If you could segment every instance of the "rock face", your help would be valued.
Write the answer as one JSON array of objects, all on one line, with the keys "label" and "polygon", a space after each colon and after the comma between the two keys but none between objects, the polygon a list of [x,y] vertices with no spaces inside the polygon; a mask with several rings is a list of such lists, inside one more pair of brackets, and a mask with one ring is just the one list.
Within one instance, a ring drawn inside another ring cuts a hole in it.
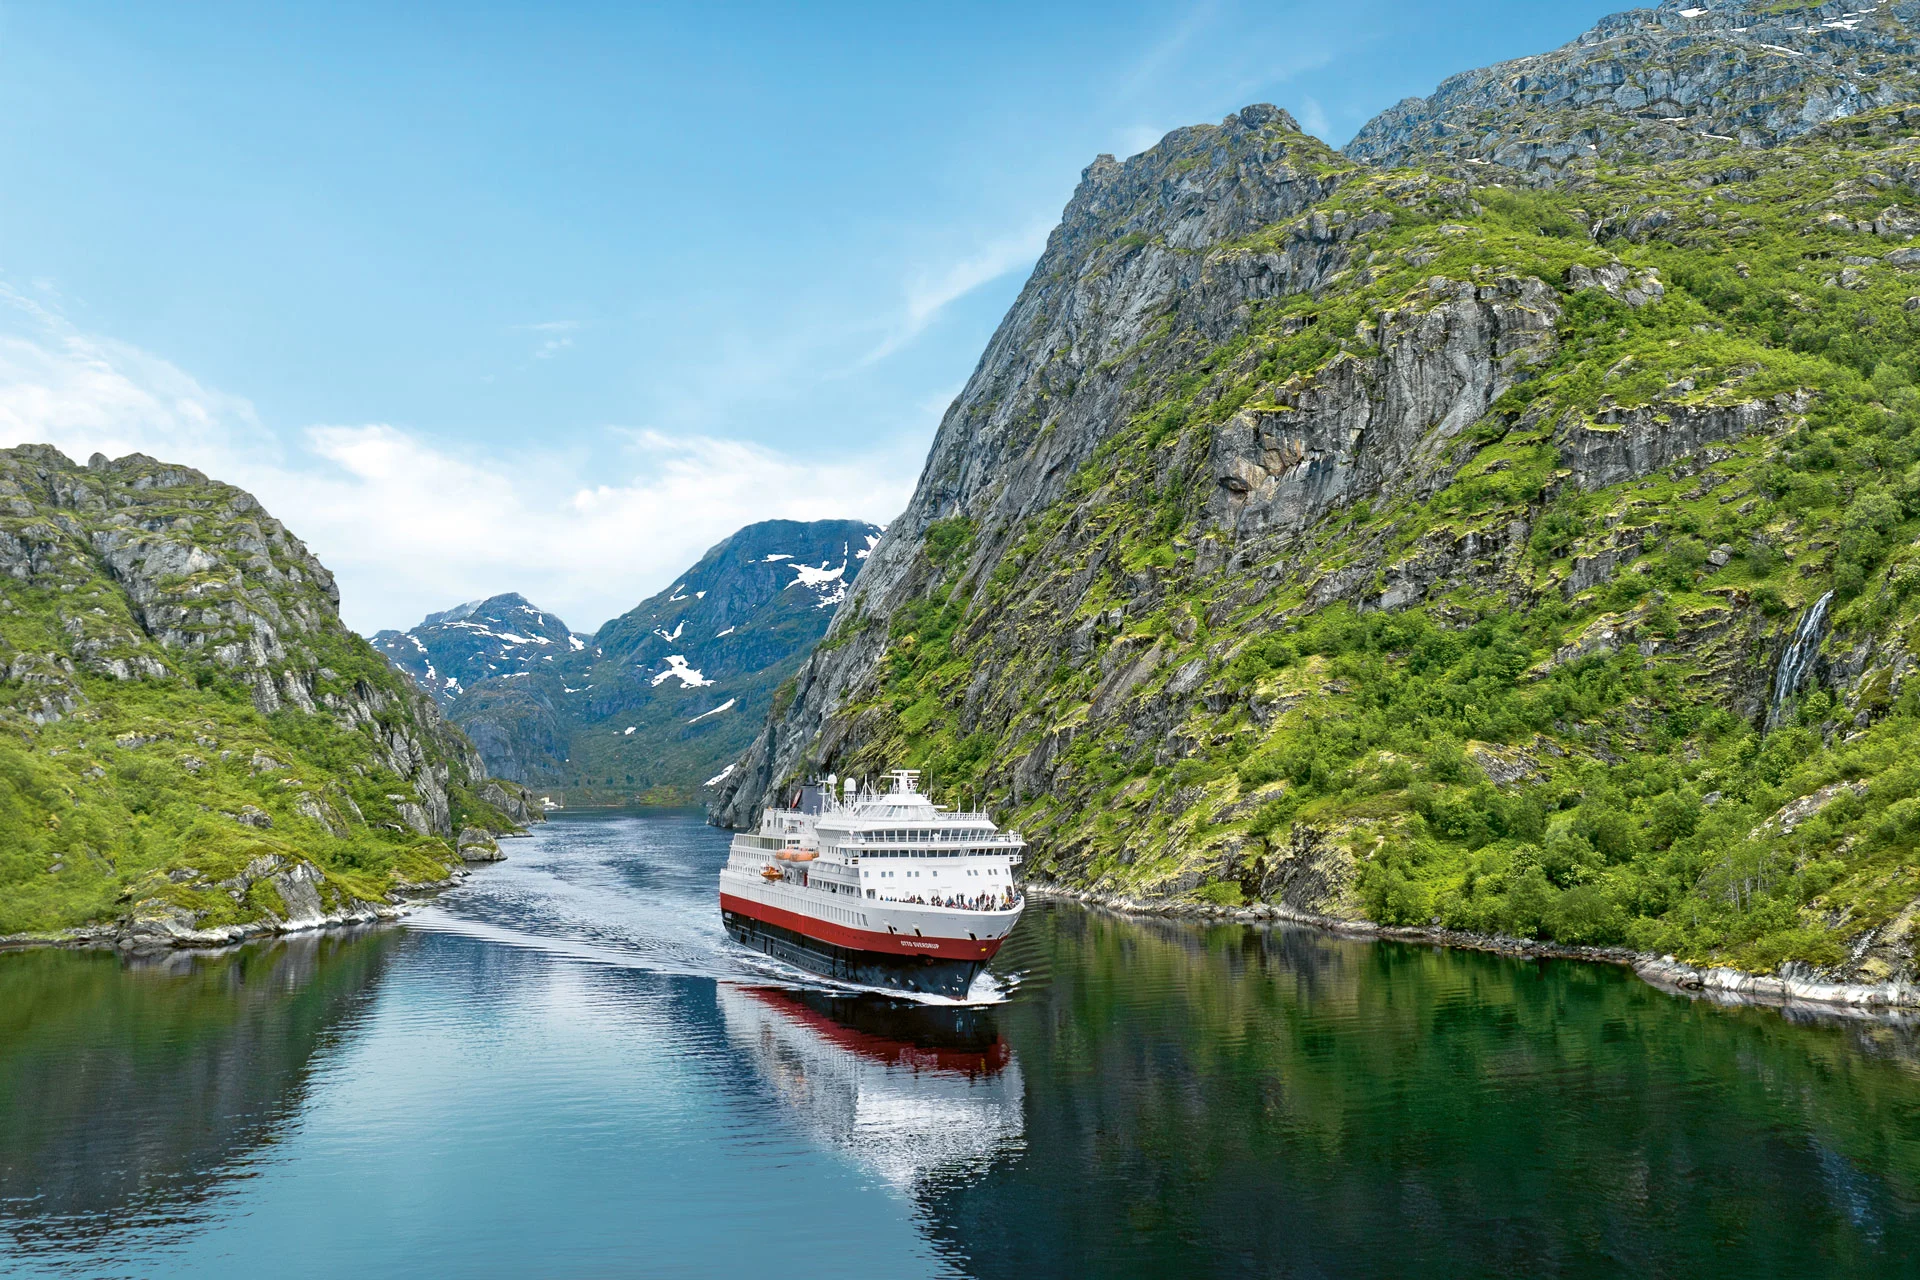
[{"label": "rock face", "polygon": [[1913,67],[1913,27],[1920,18],[1920,0],[1835,0],[1819,5],[1778,4],[1771,0],[1667,1],[1656,7],[1612,15],[1572,43],[1556,51],[1453,76],[1428,97],[1407,99],[1366,125],[1347,148],[1347,155],[1383,166],[1492,164],[1549,179],[1575,175],[1630,156],[1654,161],[1737,151],[1795,140],[1832,121],[1920,98],[1920,78]]},{"label": "rock face", "polygon": [[[0,756],[7,764],[0,799],[11,815],[0,843],[0,934],[108,919],[167,919],[170,933],[250,925],[266,917],[288,927],[384,902],[403,879],[444,879],[457,819],[507,828],[510,818],[477,792],[488,780],[472,745],[339,620],[334,579],[306,548],[247,493],[141,455],[77,465],[45,445],[0,450]],[[265,858],[290,865],[266,897],[224,872]]]},{"label": "rock face", "polygon": [[[1350,176],[1281,109],[1253,105],[1216,126],[1182,129],[1123,165],[1104,155],[1089,167],[1028,284],[991,341],[977,371],[943,418],[915,496],[876,547],[868,571],[835,620],[832,650],[802,667],[795,699],[742,760],[713,810],[727,825],[749,825],[766,790],[819,744],[831,755],[839,733],[826,722],[879,662],[887,636],[858,620],[887,617],[928,588],[925,531],[939,519],[958,518],[979,526],[971,563],[986,571],[1005,554],[1016,531],[1059,503],[1079,469],[1151,399],[1142,389],[1171,382],[1203,353],[1243,331],[1256,303],[1322,290],[1352,265],[1356,240],[1392,224],[1388,214],[1315,210]],[[1260,525],[1303,487],[1331,498],[1351,496],[1352,445],[1372,415],[1373,372],[1341,366],[1337,393],[1299,384],[1291,393],[1306,406],[1244,416],[1212,440],[1222,497],[1207,491],[1218,523]],[[1460,328],[1459,342],[1481,341],[1473,387],[1422,383],[1426,372],[1411,372],[1383,391],[1395,408],[1457,429],[1479,417],[1498,378],[1490,363],[1517,353],[1484,351],[1488,328],[1519,322],[1537,337],[1551,316],[1519,320],[1525,305],[1483,314],[1475,286],[1436,281],[1438,307],[1383,322],[1401,339],[1401,327]],[[1515,281],[1506,287],[1542,302],[1552,291]],[[1425,434],[1410,421],[1401,434],[1417,445]],[[1277,424],[1297,420],[1302,429],[1282,440]],[[1389,461],[1361,463],[1376,481]],[[1283,517],[1293,528],[1313,518],[1304,512]],[[1272,480],[1277,472],[1288,476],[1285,493]],[[1437,354],[1432,367],[1460,354]]]},{"label": "rock face", "polygon": [[374,641],[393,663],[442,699],[449,717],[469,734],[490,772],[573,802],[693,802],[749,741],[778,689],[821,636],[880,535],[878,527],[855,521],[772,522],[747,527],[712,549],[669,588],[605,625],[592,637],[574,635],[557,619],[512,593],[435,615],[407,633],[383,632]]},{"label": "rock face", "polygon": [[[1918,300],[1905,243],[1920,194],[1920,145],[1897,105],[1916,75],[1915,4],[1665,6],[1612,19],[1565,51],[1461,77],[1369,125],[1344,155],[1300,134],[1284,111],[1258,106],[1087,170],[1041,260],[940,427],[915,494],[709,810],[716,823],[748,826],[769,793],[802,775],[913,766],[1028,832],[1036,877],[1133,900],[1271,904],[1298,913],[1681,953],[1688,962],[1764,970],[1792,960],[1830,984],[1912,979],[1910,886],[1920,799],[1890,761],[1920,746],[1920,703],[1906,686],[1920,601]],[[1810,794],[1840,797],[1788,831],[1766,818]],[[1832,618],[1797,642],[1794,625],[1832,590]]]},{"label": "rock face", "polygon": [[1276,390],[1272,403],[1244,409],[1214,431],[1208,463],[1218,485],[1212,493],[1211,515],[1240,544],[1301,533],[1338,507],[1389,491],[1483,417],[1491,403],[1529,369],[1553,356],[1560,309],[1555,291],[1536,279],[1505,278],[1490,286],[1436,279],[1412,306],[1381,315],[1371,357],[1339,356],[1311,378],[1296,379]]}]

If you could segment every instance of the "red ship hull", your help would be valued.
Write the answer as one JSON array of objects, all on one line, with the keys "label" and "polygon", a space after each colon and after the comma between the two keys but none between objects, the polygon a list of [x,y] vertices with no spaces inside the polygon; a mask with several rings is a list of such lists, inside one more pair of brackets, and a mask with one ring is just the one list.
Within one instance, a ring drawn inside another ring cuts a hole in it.
[{"label": "red ship hull", "polygon": [[944,938],[871,931],[845,926],[723,893],[720,897],[724,925],[737,941],[774,958],[843,982],[964,999],[973,980],[998,950],[1002,939]]}]

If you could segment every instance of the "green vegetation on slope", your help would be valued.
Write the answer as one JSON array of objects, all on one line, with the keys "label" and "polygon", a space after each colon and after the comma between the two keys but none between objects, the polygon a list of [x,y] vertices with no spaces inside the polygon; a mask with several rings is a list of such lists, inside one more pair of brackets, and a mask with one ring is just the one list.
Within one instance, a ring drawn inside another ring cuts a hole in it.
[{"label": "green vegetation on slope", "polygon": [[291,917],[279,878],[306,863],[319,910],[328,914],[386,902],[397,887],[445,879],[458,860],[451,839],[464,825],[510,829],[465,741],[364,642],[339,623],[326,571],[245,493],[137,455],[80,469],[51,449],[26,446],[0,456],[0,850],[0,935],[48,932],[94,922],[161,922],[165,929],[208,929]]},{"label": "green vegetation on slope", "polygon": [[[1046,512],[972,556],[973,529],[949,522],[928,533],[924,597],[892,615],[878,691],[845,713],[868,733],[842,772],[911,759],[941,784],[991,795],[1036,840],[1036,873],[1125,892],[1276,898],[1335,914],[1641,948],[1764,971],[1790,959],[1886,977],[1920,895],[1920,697],[1903,685],[1920,598],[1920,342],[1920,222],[1899,205],[1919,198],[1920,144],[1896,136],[1884,115],[1834,125],[1799,147],[1603,175],[1578,189],[1524,192],[1358,168],[1313,217],[1360,228],[1349,267],[1323,289],[1257,305],[1245,330],[1217,345],[1169,323],[1116,367],[1144,404]],[[1285,414],[1380,353],[1381,335],[1468,283],[1489,297],[1531,278],[1552,287],[1552,345],[1474,426],[1434,442],[1413,476],[1329,513],[1283,553],[1246,563],[1220,526],[1209,445],[1236,413]],[[1565,448],[1746,411],[1750,425],[1600,485]],[[1767,729],[1774,668],[1798,619],[1833,592],[1822,670]],[[1209,253],[1277,252],[1304,234],[1297,223]],[[1050,785],[1023,787],[1022,765],[1043,760]],[[1089,642],[1075,654],[1060,639],[1077,628]],[[1618,263],[1621,285],[1589,283]]]}]

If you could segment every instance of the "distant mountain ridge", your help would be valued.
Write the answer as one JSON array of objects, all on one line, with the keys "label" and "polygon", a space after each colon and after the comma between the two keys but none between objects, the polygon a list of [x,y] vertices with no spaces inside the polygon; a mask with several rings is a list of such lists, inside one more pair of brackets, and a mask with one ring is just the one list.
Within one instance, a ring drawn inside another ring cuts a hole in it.
[{"label": "distant mountain ridge", "polygon": [[446,708],[452,705],[464,688],[482,680],[523,675],[539,664],[586,648],[586,641],[570,632],[558,617],[537,608],[517,593],[507,593],[428,615],[420,625],[407,632],[384,630],[371,637],[371,643]]},{"label": "distant mountain ridge", "polygon": [[569,803],[690,802],[746,748],[782,685],[819,640],[879,537],[881,528],[862,521],[832,520],[815,522],[769,521],[747,526],[711,549],[670,586],[585,637],[515,592],[430,614],[414,629],[377,633],[374,646],[440,703],[450,720],[468,732],[492,773],[555,793]]}]

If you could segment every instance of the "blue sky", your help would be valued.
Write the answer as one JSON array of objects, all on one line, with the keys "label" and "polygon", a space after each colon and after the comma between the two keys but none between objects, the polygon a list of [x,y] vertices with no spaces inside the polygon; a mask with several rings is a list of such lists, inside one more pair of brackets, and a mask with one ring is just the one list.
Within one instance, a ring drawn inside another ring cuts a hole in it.
[{"label": "blue sky", "polygon": [[964,381],[1090,159],[1139,152],[1168,130],[1271,100],[1338,146],[1378,110],[1456,71],[1560,45],[1619,4],[1513,0],[1353,0],[1349,3],[893,5],[108,5],[0,3],[0,444],[49,439],[76,456],[141,449],[250,487],[340,575],[346,620],[360,629],[404,625],[462,598],[516,589],[587,630],[653,591],[737,525],[765,516],[888,518],[904,504],[941,410]]}]

